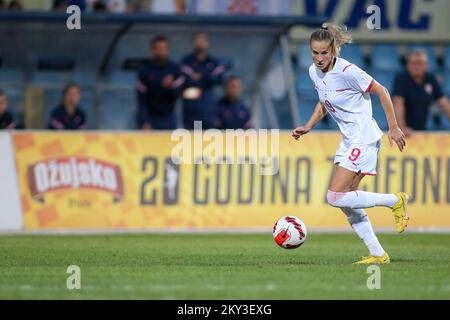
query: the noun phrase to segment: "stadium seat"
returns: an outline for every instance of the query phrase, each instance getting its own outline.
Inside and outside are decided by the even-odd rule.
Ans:
[[[447,116],[444,112],[441,112],[441,126],[440,130],[449,131],[450,131],[450,121]]]
[[[98,123],[99,129],[110,130],[119,129],[127,129],[134,128],[136,104],[135,97],[135,93],[133,89],[104,89],[101,93],[101,104],[99,112]]]
[[[446,70],[450,70],[450,45],[448,45],[444,50],[444,65]]]
[[[374,95],[371,95],[372,107],[373,113],[373,117],[376,121],[381,130],[385,131],[388,130],[388,125],[384,110],[380,102],[378,97]]]
[[[307,71],[302,71],[297,73],[297,78],[296,76],[297,84],[297,88],[300,95],[305,95],[309,97],[317,95],[314,86],[313,82],[311,80]]]
[[[309,43],[303,43],[298,46],[297,58],[297,62],[298,66],[301,70],[302,71],[308,70],[312,63],[312,60],[310,47]]]
[[[299,99],[299,111],[301,123],[305,123],[307,122],[314,111],[318,100],[317,98],[312,98],[304,97]],[[325,130],[329,128],[327,124],[328,124],[328,121],[321,121],[316,125],[315,129],[321,130]]]
[[[426,122],[426,129],[428,130],[439,131],[446,131],[450,130],[450,120],[448,120],[446,113],[436,104],[432,106],[432,107]]]
[[[97,83],[97,75],[95,70],[83,70],[79,69],[81,70],[74,70],[72,78],[72,81],[76,83],[82,87],[94,87]]]
[[[345,59],[361,68],[365,69],[366,68],[366,64],[365,62],[363,49],[360,45],[354,44],[347,44],[342,47],[341,50],[340,56]]]
[[[398,49],[395,45],[382,44],[378,45],[373,45],[371,49],[371,64],[372,68],[380,71],[395,72],[399,71],[401,68],[401,64]]]
[[[24,76],[21,70],[17,69],[0,69],[0,86],[4,85],[5,84],[22,84],[24,79]]]
[[[117,85],[127,85],[132,86],[134,87],[136,80],[136,75],[137,77],[136,71],[114,71],[108,78],[108,84]]]
[[[66,71],[47,71],[37,70],[33,73],[32,78],[32,82],[33,84],[42,85],[56,85],[63,86],[67,83],[71,81],[71,73]]]
[[[18,121],[19,126],[23,124],[23,120],[25,111],[25,92],[22,86],[12,85],[4,85],[0,84],[1,86],[0,88],[5,92],[8,98],[8,108],[15,116]]]
[[[443,84],[442,83],[442,88],[444,92],[447,96],[450,96],[450,74],[448,73],[444,75]]]
[[[391,92],[393,89],[393,85],[395,74],[396,73],[377,70],[373,70],[372,72],[369,72],[372,77],[379,83],[389,90]]]
[[[428,69],[426,69],[430,72],[435,72],[438,68],[437,62],[436,59],[436,55],[434,47],[431,45],[420,45],[416,44],[408,47],[408,52],[410,52],[416,49],[418,49],[422,50],[427,54],[428,60]]]

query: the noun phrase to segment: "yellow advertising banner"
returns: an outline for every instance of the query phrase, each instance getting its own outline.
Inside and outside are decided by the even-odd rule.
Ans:
[[[71,133],[29,132],[15,133],[13,137],[25,227],[28,230],[56,229],[123,228],[269,228],[283,215],[295,215],[302,219],[308,227],[348,228],[346,217],[340,210],[327,204],[325,198],[328,185],[333,169],[332,161],[341,138],[338,133],[322,132],[310,133],[296,142],[287,131],[272,135],[241,135],[232,141],[225,135],[221,136],[219,131],[204,135],[183,130],[179,135],[166,132],[145,133],[140,132],[103,133],[99,132]],[[391,147],[384,136],[378,160],[378,176],[365,176],[359,189],[373,192],[390,193],[405,190],[411,197],[410,205],[411,227],[450,227],[450,139],[449,134],[417,134],[407,140],[406,150],[402,153],[395,147]],[[394,227],[393,218],[388,208],[380,207],[367,209],[373,223],[377,227]]]

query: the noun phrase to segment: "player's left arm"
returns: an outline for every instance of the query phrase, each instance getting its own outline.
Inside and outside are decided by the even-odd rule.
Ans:
[[[388,136],[391,147],[395,141],[400,151],[404,151],[403,150],[406,144],[405,137],[397,122],[392,101],[389,93],[387,89],[376,81],[374,79],[370,89],[370,93],[376,94],[379,98],[387,119],[389,127]]]
[[[215,60],[213,60],[213,62],[214,68],[202,74],[202,78],[201,80],[204,84],[209,85],[219,85],[223,83],[224,78],[226,70],[226,66],[222,64]]]

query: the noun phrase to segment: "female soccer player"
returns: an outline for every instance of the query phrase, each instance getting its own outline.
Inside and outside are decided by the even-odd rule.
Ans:
[[[387,118],[389,126],[388,136],[391,147],[394,141],[401,152],[406,144],[404,135],[397,123],[394,112],[389,92],[362,69],[339,57],[340,48],[343,44],[352,42],[351,36],[346,32],[345,26],[338,26],[326,23],[321,28],[311,34],[310,45],[313,62],[309,69],[309,74],[320,99],[307,123],[294,129],[291,135],[297,140],[303,135],[308,133],[328,112],[337,123],[342,134],[343,139],[339,146],[334,159],[335,169],[327,193],[327,202],[334,207],[339,207],[346,215],[353,229],[363,241],[369,250],[370,255],[361,259],[357,264],[384,264],[390,262],[390,258],[380,244],[372,228],[369,218],[363,209],[376,206],[385,206],[391,208],[393,213],[397,231],[401,234],[406,227],[409,218],[406,208],[408,197],[406,193],[386,194],[374,193],[357,190],[359,183],[365,175],[376,175],[377,156],[380,148],[381,138],[383,134],[372,116],[372,107],[370,93],[378,95]]]

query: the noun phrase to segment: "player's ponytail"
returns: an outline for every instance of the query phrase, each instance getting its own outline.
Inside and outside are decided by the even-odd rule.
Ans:
[[[347,27],[344,25],[336,25],[329,23],[324,23],[320,29],[313,32],[310,38],[310,43],[313,41],[328,41],[332,47],[333,53],[335,56],[339,56],[341,47],[344,44],[348,43],[352,43],[352,39],[351,35],[347,31]]]

